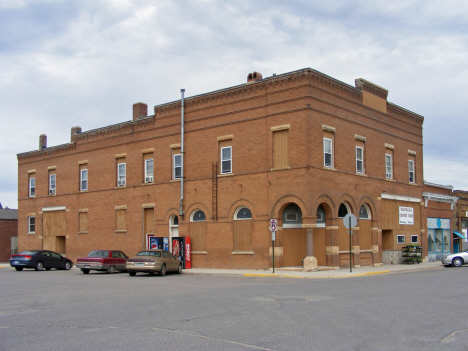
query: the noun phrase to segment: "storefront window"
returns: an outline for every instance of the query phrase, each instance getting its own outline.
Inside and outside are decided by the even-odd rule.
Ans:
[[[428,252],[435,252],[435,234],[434,229],[428,229]]]

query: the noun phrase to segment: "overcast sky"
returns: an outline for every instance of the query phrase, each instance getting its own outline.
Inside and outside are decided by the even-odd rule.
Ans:
[[[389,90],[388,101],[424,116],[424,179],[429,182],[453,186],[457,189],[468,190],[467,144],[464,135],[468,133],[465,116],[468,110],[466,87],[468,80],[468,1],[387,1],[274,1],[270,0],[216,1],[72,0],[0,0],[0,159],[1,163],[0,188],[0,204],[17,209],[17,154],[38,149],[39,134],[47,134],[49,147],[70,142],[70,127],[81,126],[83,131],[131,120],[133,102],[146,102],[152,114],[152,106],[180,99],[180,88],[185,88],[187,97],[245,83],[248,73],[256,71],[267,77],[309,67],[353,86],[355,78],[363,78]]]

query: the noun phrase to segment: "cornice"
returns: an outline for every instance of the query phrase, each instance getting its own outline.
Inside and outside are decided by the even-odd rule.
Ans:
[[[389,91],[379,86],[364,79],[360,78],[355,80],[355,84],[357,89],[368,92],[381,98],[387,100],[388,92]]]
[[[387,102],[387,111],[388,113],[400,118],[404,118],[409,119],[415,122],[422,124],[424,120],[424,117],[400,107],[394,104]]]
[[[75,142],[71,142],[73,143],[64,144],[56,146],[46,148],[41,150],[37,150],[19,154],[17,154],[17,157],[18,161],[23,161],[38,158],[45,157],[62,153],[72,150],[73,150],[77,147],[76,146]]]

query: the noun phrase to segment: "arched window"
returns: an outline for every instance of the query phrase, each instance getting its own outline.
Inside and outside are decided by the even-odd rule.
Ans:
[[[324,226],[326,223],[326,213],[324,207],[321,205],[319,205],[317,209],[316,216],[317,218],[316,223],[320,225],[320,226]]]
[[[283,228],[302,228],[302,212],[300,208],[297,204],[293,203],[292,203],[288,205],[287,205],[283,212]]]
[[[363,204],[360,209],[359,214],[359,219],[371,219],[371,215],[370,210],[367,204]]]
[[[237,252],[252,253],[252,214],[250,210],[246,207],[240,207],[234,212],[233,241],[233,251]]]
[[[173,226],[178,226],[178,216],[175,216],[175,215],[171,217],[170,221],[170,225]]]
[[[341,218],[345,217],[349,212],[349,210],[346,204],[345,203],[341,203],[341,204],[338,211],[338,217]]]
[[[196,211],[192,212],[191,222],[195,222],[206,221],[206,217],[204,212],[201,210],[194,210]]]
[[[246,207],[241,207],[237,209],[235,214],[234,217],[235,220],[245,220],[252,219],[252,215],[250,210]]]

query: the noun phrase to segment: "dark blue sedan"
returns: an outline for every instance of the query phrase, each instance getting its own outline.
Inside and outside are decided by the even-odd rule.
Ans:
[[[69,259],[66,258],[55,252],[47,250],[28,250],[11,256],[10,261],[10,266],[15,268],[17,271],[21,271],[25,268],[33,268],[37,271],[40,271],[44,269],[49,270],[53,268],[65,270],[69,270],[73,266],[73,262]]]

